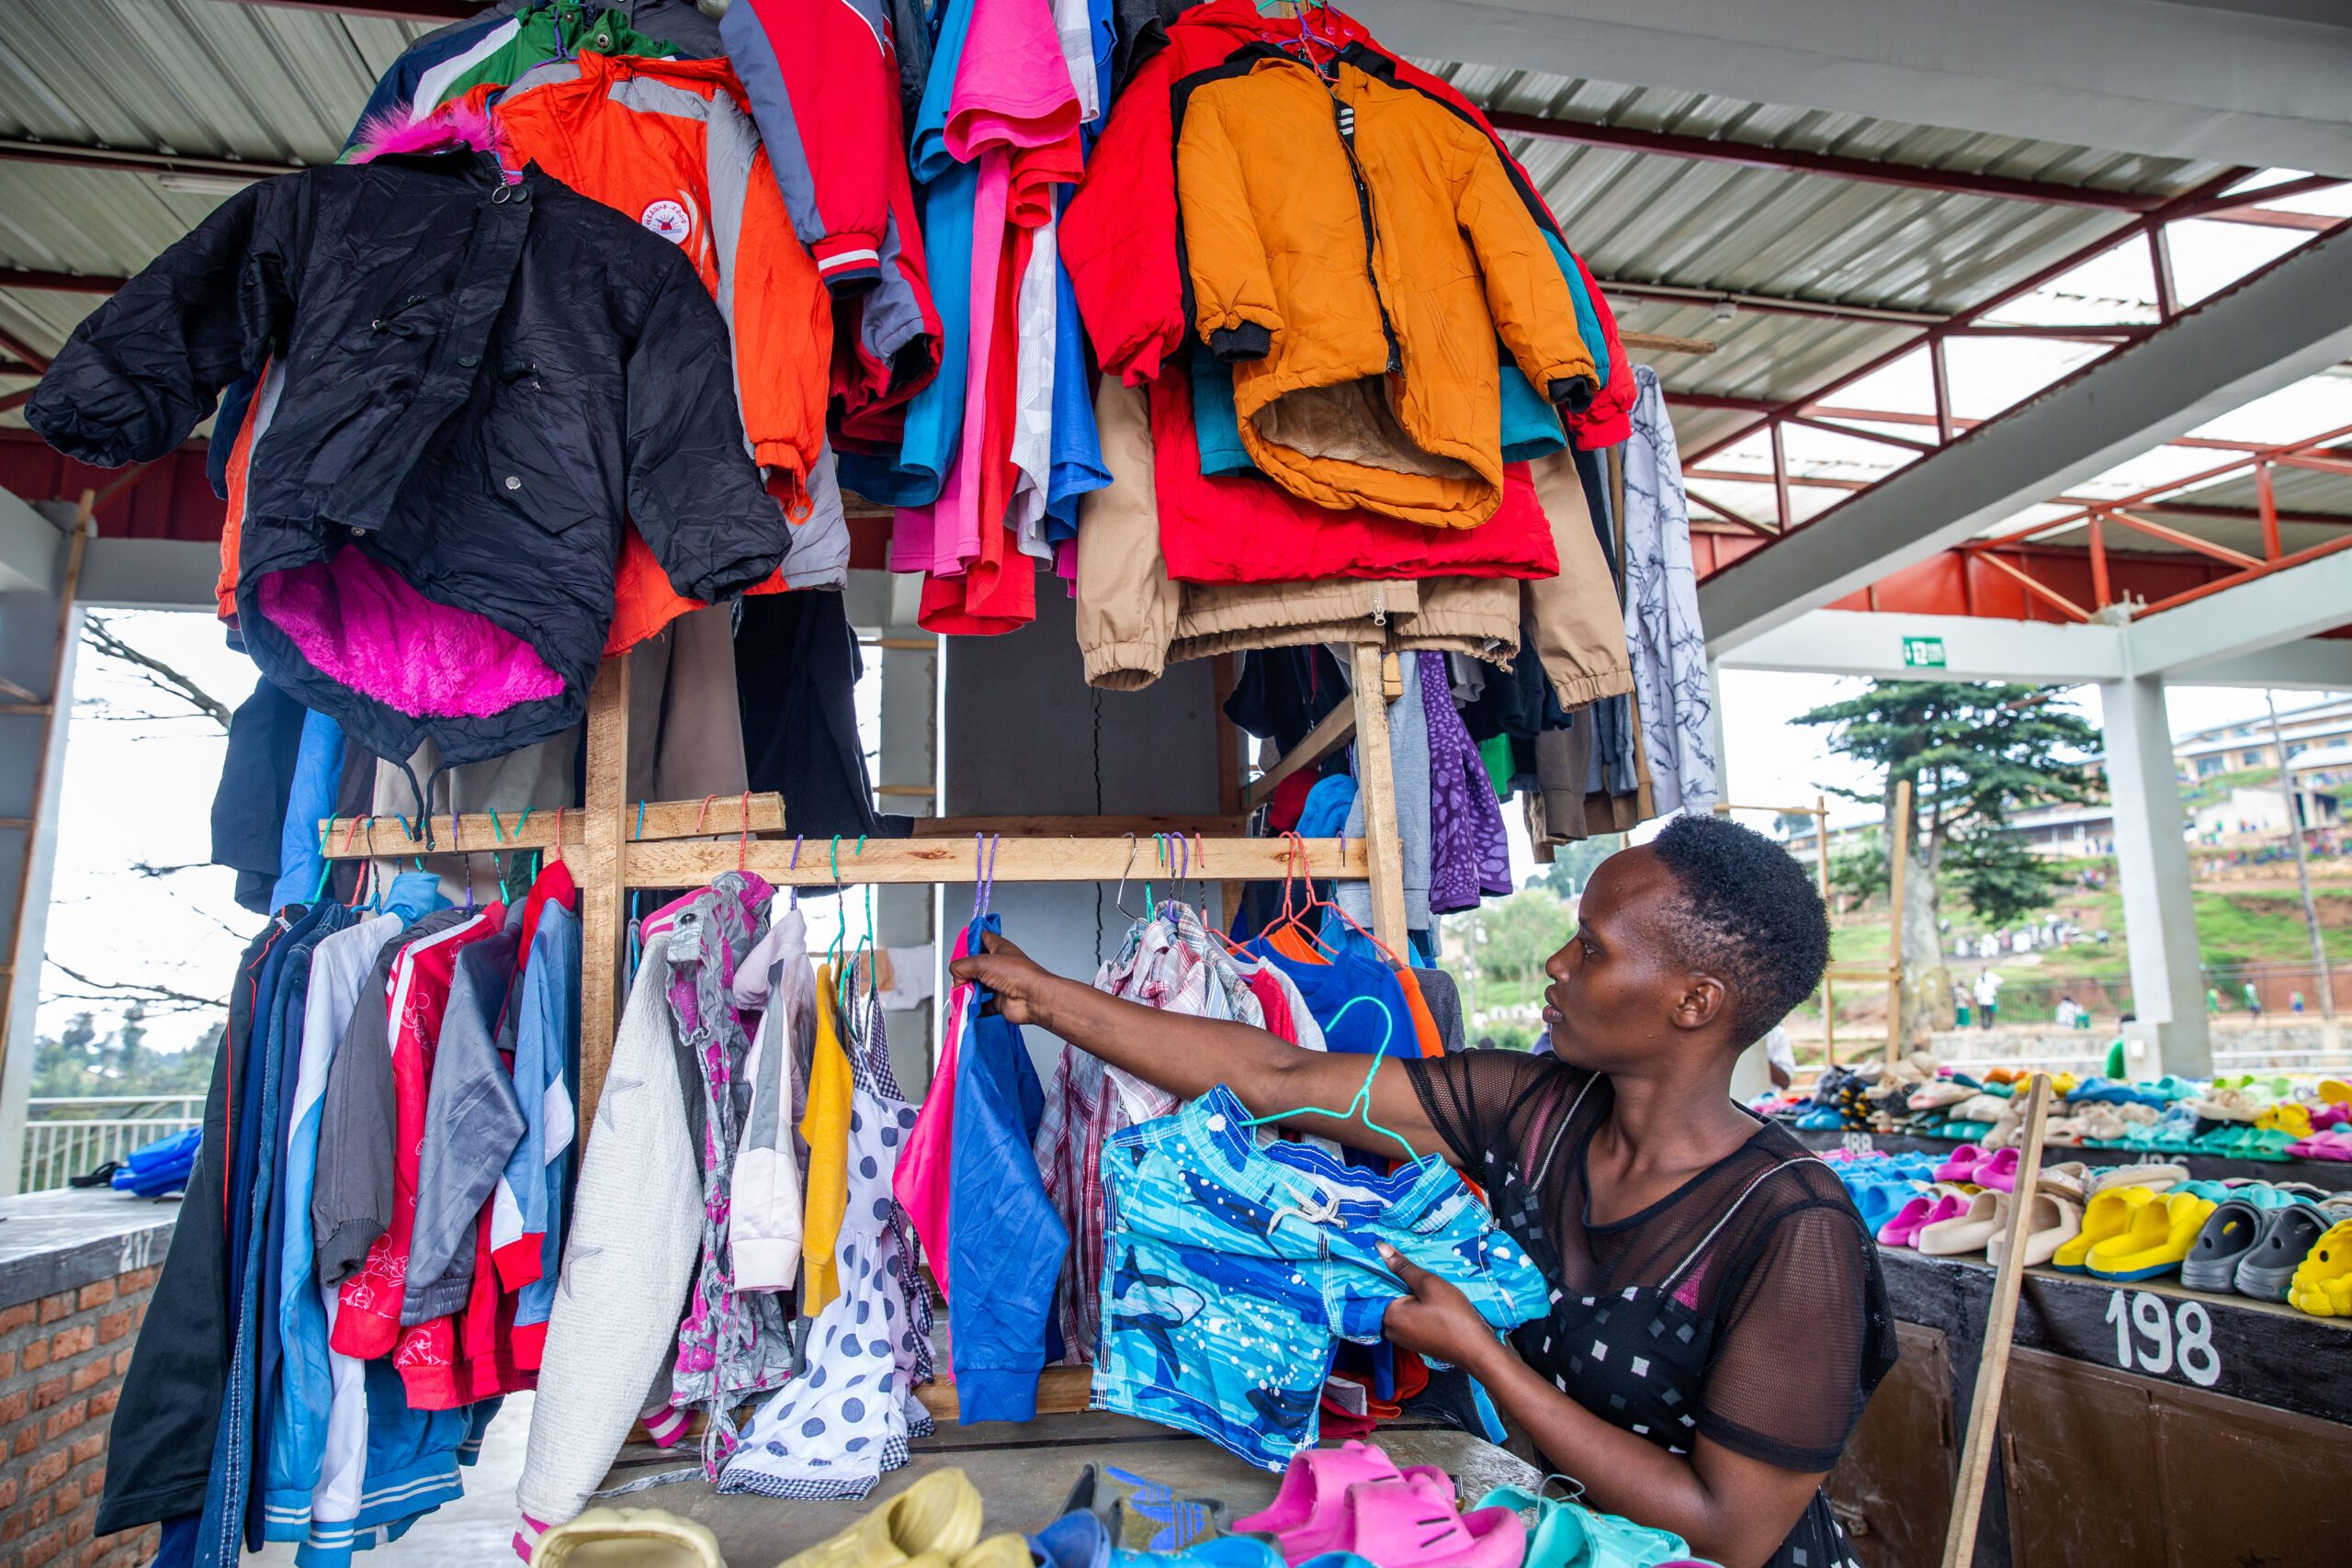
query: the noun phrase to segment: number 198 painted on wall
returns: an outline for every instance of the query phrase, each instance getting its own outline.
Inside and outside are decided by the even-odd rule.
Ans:
[[[2172,1311],[2166,1298],[2154,1292],[2116,1291],[2111,1294],[2104,1320],[2115,1325],[2117,1362],[2120,1368],[2162,1377],[2176,1371],[2199,1387],[2213,1387],[2221,1376],[2221,1358],[2212,1344],[2211,1317],[2201,1302],[2183,1301]]]

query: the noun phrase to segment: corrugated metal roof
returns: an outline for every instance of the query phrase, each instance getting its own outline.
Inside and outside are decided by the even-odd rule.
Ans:
[[[1902,187],[1514,135],[1512,145],[1597,277],[1939,314],[1975,303],[2127,221],[2120,212]],[[0,137],[288,164],[331,160],[376,78],[425,25],[310,9],[209,0],[16,0],[14,24],[0,35]],[[2216,166],[1670,90],[1478,66],[1429,63],[1488,109],[2163,197],[2210,178]],[[1678,391],[1780,402],[1897,346],[1915,327],[1742,310],[1719,321],[1709,305],[1619,294],[1611,299],[1626,329],[1714,342],[1712,355],[1654,354],[1686,453],[1738,431],[1754,416],[1673,402]],[[0,161],[0,266],[121,276],[137,271],[218,203],[220,193],[165,188],[153,174]],[[0,289],[0,331],[51,352],[98,296]],[[1798,498],[1801,516],[1836,499],[1816,491]]]

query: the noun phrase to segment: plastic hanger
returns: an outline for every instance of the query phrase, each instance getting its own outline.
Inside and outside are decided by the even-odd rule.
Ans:
[[[1419,1168],[1430,1157],[1419,1153],[1402,1135],[1374,1120],[1371,1114],[1371,1091],[1381,1064],[1386,1059],[1385,1053],[1375,1056],[1360,1088],[1344,1111],[1308,1105],[1243,1121],[1244,1127],[1254,1128],[1304,1115],[1318,1115],[1342,1122],[1360,1122],[1366,1129],[1394,1140],[1405,1149],[1409,1165]],[[1385,1004],[1374,998],[1361,996],[1351,998],[1332,1018],[1333,1024],[1359,1001],[1379,1008],[1393,1032],[1393,1020]]]

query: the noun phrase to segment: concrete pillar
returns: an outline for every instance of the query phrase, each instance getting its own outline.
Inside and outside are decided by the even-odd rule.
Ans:
[[[2163,682],[2150,676],[2099,683],[2109,787],[2113,804],[2117,858],[2137,1023],[2127,1027],[2127,1073],[2135,1079],[2170,1074],[2210,1077],[2211,1054],[2188,856]]]
[[[47,710],[0,715],[0,960],[8,969],[0,980],[0,1195],[18,1191],[26,1109],[37,1043],[37,1015],[56,846],[58,812],[81,611],[73,612],[55,691],[49,690],[60,606],[53,586],[0,592],[0,678],[48,699]],[[71,507],[48,520],[65,532],[73,518]],[[46,808],[34,797],[38,781],[45,779]],[[30,833],[21,824],[39,812],[39,831]],[[61,538],[53,570],[62,575],[64,555]]]

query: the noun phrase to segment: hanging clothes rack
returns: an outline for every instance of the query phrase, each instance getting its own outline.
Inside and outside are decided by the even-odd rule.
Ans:
[[[1001,834],[992,880],[1011,883],[1114,882],[1133,864],[1133,834],[1182,833],[1190,853],[1187,875],[1228,885],[1296,875],[1371,883],[1375,935],[1398,951],[1407,942],[1402,863],[1385,701],[1363,702],[1362,694],[1386,694],[1380,644],[1352,647],[1351,705],[1366,832],[1358,840],[1246,837],[1246,816],[919,818],[915,837],[843,844],[838,876],[828,856],[795,852],[784,831],[784,802],[774,793],[649,803],[628,800],[629,674],[627,659],[605,659],[591,690],[586,722],[584,807],[536,811],[519,824],[476,813],[410,820],[337,818],[320,822],[322,853],[330,860],[403,859],[428,852],[537,849],[560,854],[581,891],[583,943],[579,1128],[588,1136],[613,1045],[623,985],[627,899],[633,890],[699,886],[725,872],[748,869],[779,888],[847,884],[940,885],[971,879],[970,833]],[[1275,762],[1269,777],[1295,771],[1336,749],[1329,734],[1303,742],[1317,754]],[[1247,799],[1247,785],[1223,775],[1238,759],[1229,756],[1219,773],[1227,798]]]

